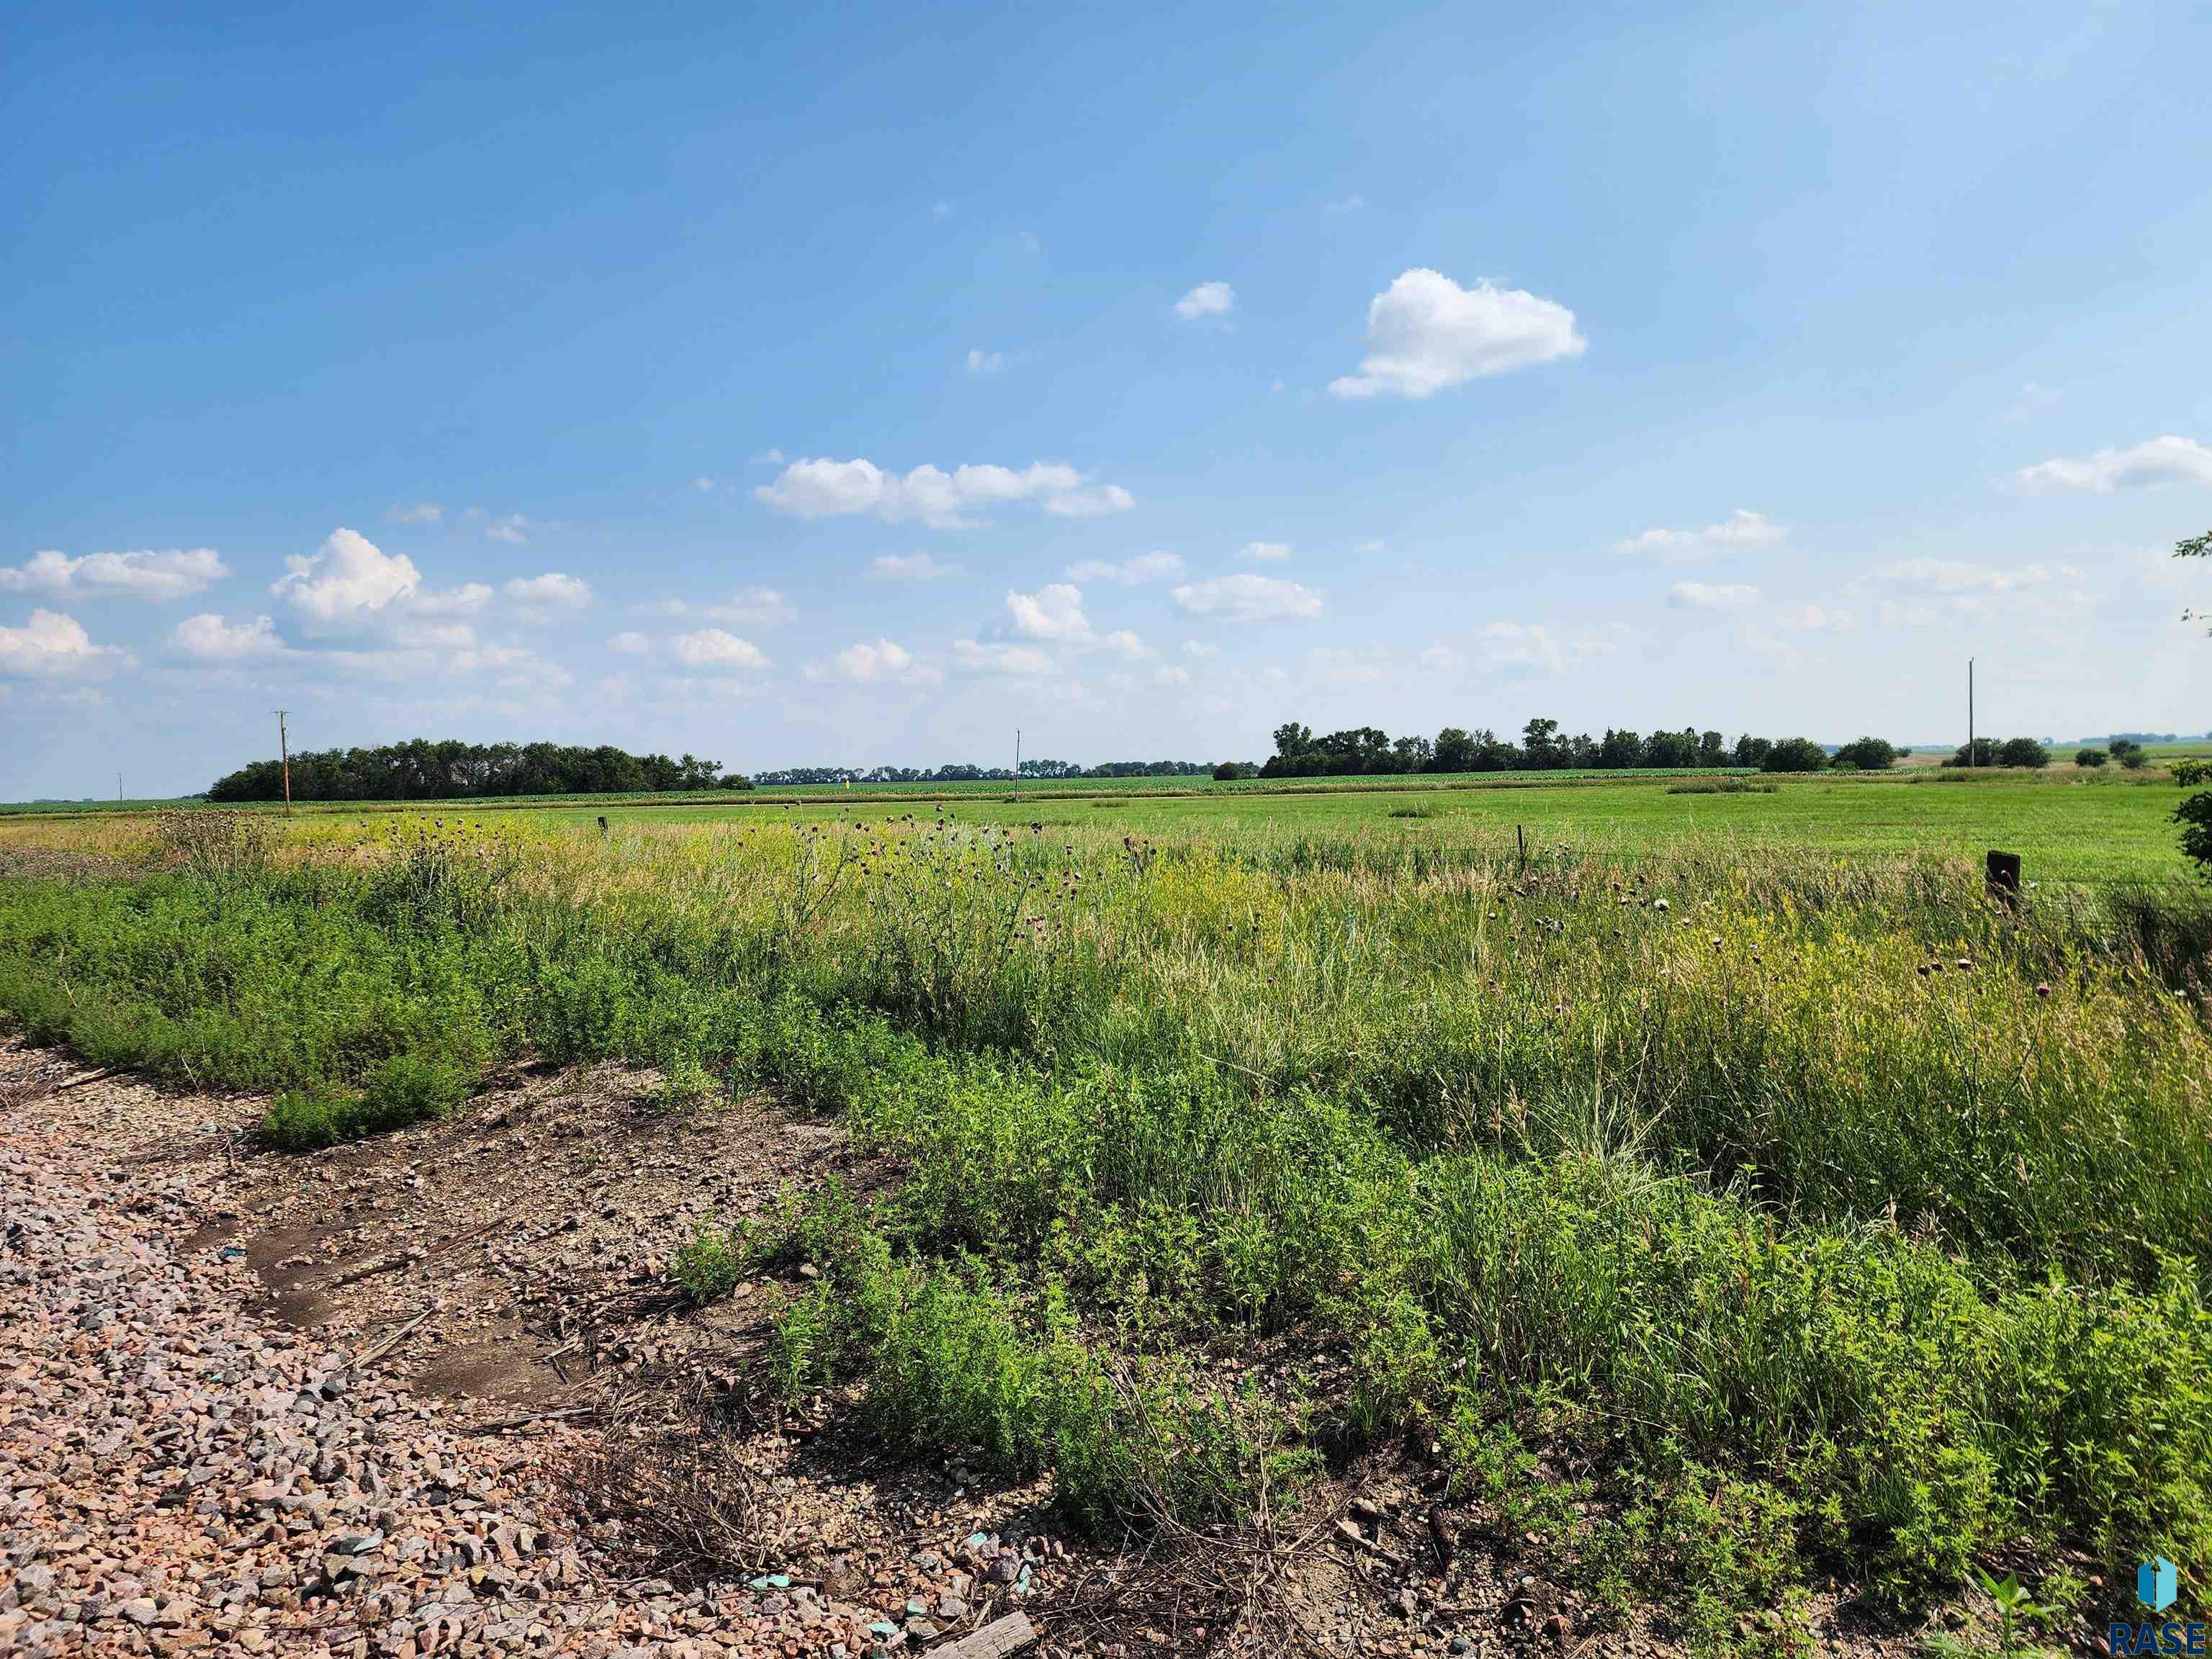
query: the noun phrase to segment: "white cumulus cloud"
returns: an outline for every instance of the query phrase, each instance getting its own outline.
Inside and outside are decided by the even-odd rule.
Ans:
[[[975,375],[990,375],[999,374],[1004,368],[1004,353],[972,348],[966,353],[965,364],[967,373]]]
[[[2106,447],[2083,458],[2057,458],[2019,470],[2018,481],[2030,489],[2061,489],[2105,494],[2180,483],[2212,485],[2212,448],[2179,435],[2165,434],[2124,450]]]
[[[1292,547],[1287,543],[1260,541],[1255,540],[1245,544],[1239,555],[1246,562],[1276,562],[1286,560],[1291,556]]]
[[[48,594],[118,595],[161,602],[198,594],[232,573],[213,549],[199,548],[99,552],[72,558],[53,550],[39,550],[21,567],[0,567],[0,592],[33,592]]]
[[[769,660],[752,642],[716,627],[673,635],[669,644],[674,656],[686,666],[706,669],[765,669]]]
[[[1174,309],[1178,316],[1187,320],[1194,320],[1211,316],[1226,315],[1233,310],[1235,303],[1234,291],[1231,284],[1223,281],[1208,281],[1193,287],[1176,301]]]
[[[100,674],[129,659],[128,653],[116,647],[95,646],[82,626],[69,615],[36,608],[21,627],[0,627],[0,673],[46,678]]]
[[[1738,507],[1727,519],[1699,529],[1650,528],[1614,544],[1617,551],[1654,555],[1668,558],[1697,558],[1723,550],[1771,545],[1785,540],[1787,531],[1759,513]]]
[[[419,570],[404,554],[389,556],[355,532],[342,526],[333,531],[313,555],[287,556],[287,574],[272,585],[270,592],[313,618],[329,623],[384,611],[416,592],[422,580]]]
[[[1240,573],[1176,587],[1171,595],[1177,605],[1193,615],[1224,617],[1232,621],[1250,622],[1285,618],[1319,618],[1324,604],[1322,592],[1292,581],[1248,573]]]
[[[1581,355],[1588,343],[1577,332],[1575,314],[1564,306],[1521,289],[1500,289],[1486,280],[1469,290],[1437,270],[1423,268],[1406,270],[1370,303],[1367,328],[1369,350],[1358,374],[1332,380],[1329,390],[1338,397],[1363,398],[1383,394],[1421,399],[1467,380]]]
[[[793,461],[771,483],[756,488],[755,496],[775,511],[805,519],[872,514],[890,523],[915,519],[936,529],[969,526],[981,521],[974,515],[994,506],[1029,502],[1057,517],[1085,517],[1129,510],[1134,498],[1120,485],[1094,483],[1087,475],[1065,465],[1039,462],[1020,471],[994,465],[963,465],[950,473],[926,463],[902,475],[888,472],[863,458],[843,462],[820,457]]]
[[[653,642],[647,634],[635,630],[625,630],[611,636],[607,641],[609,648],[619,653],[636,655],[649,653]]]
[[[933,666],[920,660],[895,641],[880,638],[872,643],[858,642],[836,653],[827,664],[810,664],[804,672],[807,678],[817,681],[842,681],[859,685],[893,684],[933,685],[941,682],[941,673]]]
[[[207,613],[185,618],[171,633],[171,647],[181,655],[204,661],[234,662],[284,654],[288,647],[276,634],[272,618],[265,614],[238,624],[227,623],[220,615]]]
[[[1092,629],[1083,609],[1081,589],[1069,583],[1053,583],[1031,594],[1008,591],[1006,602],[1016,631],[1028,637],[1066,641],[1088,640]]]

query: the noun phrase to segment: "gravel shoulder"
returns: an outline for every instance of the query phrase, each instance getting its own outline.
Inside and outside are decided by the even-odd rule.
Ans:
[[[1613,1631],[1517,1551],[1501,1555],[1444,1507],[1437,1476],[1409,1460],[1363,1466],[1273,1534],[1153,1539],[1133,1553],[1104,1552],[1064,1534],[1046,1502],[1049,1485],[996,1486],[952,1455],[893,1460],[860,1428],[849,1398],[770,1407],[756,1384],[770,1321],[806,1270],[757,1278],[708,1311],[685,1307],[666,1278],[670,1254],[705,1221],[757,1213],[832,1176],[866,1193],[896,1175],[854,1154],[840,1124],[799,1120],[761,1101],[686,1116],[664,1111],[651,1073],[516,1071],[448,1120],[303,1158],[257,1150],[259,1099],[161,1090],[53,1053],[0,1042],[0,1653],[310,1656],[769,1655],[851,1659],[947,1646],[1019,1610],[1035,1620],[1042,1654],[1674,1654],[1645,1621]],[[1821,1651],[1870,1657],[1905,1645],[1826,1622]]]

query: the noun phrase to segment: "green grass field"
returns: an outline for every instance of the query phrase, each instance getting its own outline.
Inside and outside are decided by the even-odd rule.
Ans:
[[[1988,1568],[2022,1571],[2048,1607],[2117,1613],[2141,1554],[2166,1553],[2201,1607],[2212,1532],[2212,892],[2175,852],[2172,782],[2081,776],[1791,780],[1728,794],[1716,778],[1265,790],[1246,787],[921,796],[369,811],[59,814],[0,821],[0,1019],[99,1064],[269,1094],[268,1142],[303,1150],[460,1109],[488,1072],[516,1060],[653,1066],[671,1111],[702,1111],[739,1092],[842,1117],[894,1178],[868,1200],[832,1187],[706,1225],[671,1268],[702,1304],[765,1262],[805,1258],[821,1277],[782,1307],[769,1376],[790,1397],[832,1396],[890,1446],[1050,1482],[1071,1521],[1109,1536],[1175,1519],[1235,1528],[1358,1456],[1415,1461],[1485,1526],[1626,1620],[1641,1607],[1700,1652],[1796,1651],[1826,1583],[1907,1629]],[[1981,854],[2021,852],[2033,887],[2014,909],[1984,894]]]
[[[981,793],[948,804],[961,821],[1021,827],[1040,820],[1054,829],[1107,825],[1165,840],[1200,836],[1275,846],[1308,837],[1366,837],[1382,846],[1500,848],[1520,828],[1542,845],[1565,842],[1630,860],[1686,839],[1746,852],[1781,847],[1809,859],[1931,855],[1977,858],[1992,847],[2023,854],[2028,879],[2075,882],[2158,879],[2185,873],[2170,817],[2179,793],[2166,780],[2094,781],[2010,775],[2000,781],[1961,782],[1924,778],[1778,781],[1772,793],[1671,793],[1691,779],[1626,782],[1601,775],[1583,782],[1449,788],[1369,787],[1280,793],[1231,785],[1182,795],[1133,788],[1074,799]],[[773,795],[740,805],[614,806],[608,814],[617,823],[738,822],[765,806],[799,823],[874,818],[888,809],[934,817],[939,804],[827,799],[778,802]]]

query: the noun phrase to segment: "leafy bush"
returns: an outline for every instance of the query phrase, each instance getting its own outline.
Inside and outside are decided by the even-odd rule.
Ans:
[[[2045,768],[2051,760],[2048,750],[2036,739],[2023,737],[2005,740],[1999,750],[1999,763],[2004,766],[2035,769]]]
[[[1855,766],[1864,770],[1884,770],[1893,765],[1902,751],[1887,740],[1873,737],[1862,737],[1838,748],[1834,757],[1836,763]]]
[[[2078,767],[2093,769],[2103,768],[2107,763],[2109,757],[2106,750],[2094,746],[2084,746],[2076,751],[2074,761]]]
[[[2184,826],[2181,837],[2182,851],[2209,874],[2212,874],[2212,791],[2205,791],[2187,797],[2174,811],[2174,819]]]
[[[1800,737],[1783,739],[1771,745],[1760,763],[1763,771],[1798,774],[1816,772],[1824,769],[1829,762],[1826,752],[1817,744],[1808,738]]]

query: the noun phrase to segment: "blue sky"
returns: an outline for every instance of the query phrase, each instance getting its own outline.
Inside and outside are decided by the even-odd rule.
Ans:
[[[1012,749],[1069,759],[1260,757],[1273,725],[1682,726],[1931,741],[1959,735],[1964,659],[1979,658],[1983,729],[2045,734],[2212,727],[2212,641],[2179,616],[2212,582],[2164,555],[2212,523],[2212,14],[2176,5],[1508,9],[656,8],[642,17],[531,9],[12,7],[0,23],[0,345],[8,441],[0,456],[0,796],[183,792],[270,748],[279,705],[301,747],[434,736],[552,738],[705,753],[734,766],[1004,760]]]

